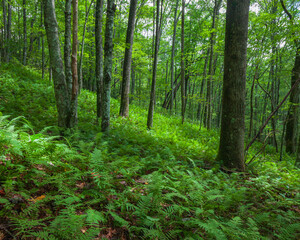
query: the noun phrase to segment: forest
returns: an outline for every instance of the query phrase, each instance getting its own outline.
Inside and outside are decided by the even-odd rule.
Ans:
[[[0,240],[34,239],[38,240],[147,239],[155,240],[176,239],[256,240],[261,239],[300,240],[300,10],[300,2],[294,0],[0,0]]]

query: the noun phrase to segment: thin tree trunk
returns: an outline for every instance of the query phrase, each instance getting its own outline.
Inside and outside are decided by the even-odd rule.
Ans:
[[[6,60],[6,56],[7,40],[7,20],[6,16],[7,18],[6,7],[6,0],[4,0],[2,1],[3,15],[3,51],[2,56],[4,61]]]
[[[171,72],[171,98],[170,111],[172,111],[173,107],[174,95],[173,91],[174,85],[173,86],[174,76],[174,67],[175,49],[175,42],[176,36],[177,22],[177,13],[179,2],[179,0],[177,0],[176,3],[175,11],[174,16],[174,23],[172,41],[172,45],[171,62],[170,70]]]
[[[101,118],[102,113],[102,109],[103,85],[103,51],[102,36],[103,14],[103,0],[97,0],[96,4],[95,33],[96,54],[96,64],[95,68],[96,76],[97,96],[97,119]]]
[[[72,96],[71,95],[72,87],[72,76],[71,57],[71,31],[72,31],[71,27],[71,23],[72,11],[71,13],[72,0],[66,0],[65,5],[65,34],[64,53],[64,59],[65,73],[66,81],[68,89],[68,97]]]
[[[156,78],[157,70],[158,54],[159,48],[160,28],[159,24],[160,12],[160,0],[157,0],[156,7],[156,22],[155,44],[154,55],[152,73],[152,80],[150,97],[150,101],[148,113],[147,122],[147,128],[150,129],[153,127],[153,119],[155,103],[155,98]]]
[[[84,27],[83,32],[81,45],[81,49],[80,54],[78,68],[78,75],[79,89],[79,93],[83,86],[82,72],[83,58],[84,49],[85,39],[85,35],[86,31],[87,23],[88,20],[91,7],[94,2],[94,0],[92,0],[86,12]]]
[[[71,60],[72,74],[72,89],[70,102],[69,117],[68,121],[69,126],[67,127],[71,128],[75,127],[77,124],[77,115],[78,95],[79,87],[78,76],[77,61],[78,41],[78,0],[72,0],[73,14],[73,31],[72,56]]]
[[[201,83],[200,92],[200,101],[198,106],[197,115],[198,120],[200,120],[200,127],[202,122],[201,115],[201,108],[203,104],[202,99],[204,99],[203,92],[204,92],[204,88],[207,75],[207,67],[209,58],[210,48],[209,49],[208,47],[206,56],[205,60],[203,74],[203,78]]]
[[[6,62],[9,62],[10,60],[10,49],[11,33],[11,0],[8,0],[7,9],[8,10],[7,17],[7,35],[6,39],[7,43],[6,52]]]
[[[130,92],[131,96],[130,99],[130,103],[133,101],[135,92],[135,86],[136,82],[135,84],[136,80],[135,76],[136,74],[134,69],[132,66],[131,71],[131,79]]]
[[[210,38],[210,49],[209,66],[209,70],[208,74],[209,76],[207,80],[207,90],[206,99],[207,103],[206,108],[206,113],[205,126],[207,129],[211,129],[212,109],[212,90],[213,72],[213,63],[214,53],[215,35],[216,19],[219,13],[219,11],[221,4],[221,0],[215,0],[214,10],[213,11],[212,26],[211,28],[212,30]]]
[[[116,7],[114,3],[114,0],[107,0],[107,10],[106,27],[105,34],[104,57],[104,65],[103,98],[103,109],[101,127],[101,131],[105,132],[109,130],[110,120],[110,106],[111,84],[112,79],[113,47],[113,34],[114,18]]]
[[[23,61],[22,59],[23,65],[26,65],[27,61],[26,62],[27,58],[27,21],[26,4],[26,0],[23,0]]]
[[[253,128],[253,98],[255,83],[257,77],[259,65],[257,64],[255,69],[255,73],[253,79],[251,87],[250,98],[250,122],[248,136],[250,139],[251,135]]]
[[[135,25],[135,21],[137,4],[137,0],[131,0],[130,3],[130,8],[128,22],[125,50],[122,81],[121,101],[120,108],[120,116],[127,117],[128,117],[129,113],[129,104],[130,82],[131,66],[132,58],[132,50],[134,31]]]
[[[227,168],[241,171],[245,171],[244,154],[245,116],[245,96],[246,78],[247,56],[248,21],[250,0],[227,0],[226,23],[225,45],[224,60],[224,76],[223,83],[222,106],[221,134],[220,139],[220,143],[218,155],[218,160]]]
[[[40,33],[41,35],[42,51],[42,67],[41,65],[42,71],[42,79],[44,79],[45,73],[45,55],[44,40],[44,36],[42,32]],[[43,2],[41,2],[41,30],[44,26],[43,25]]]
[[[185,109],[186,103],[185,105],[186,97],[186,93],[185,89],[186,85],[185,78],[185,64],[184,60],[185,56],[184,49],[184,29],[185,11],[185,0],[182,0],[182,10],[181,29],[181,110],[182,124],[184,123],[185,117]]]

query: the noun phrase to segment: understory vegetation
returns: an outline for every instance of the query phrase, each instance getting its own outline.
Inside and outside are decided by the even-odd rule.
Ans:
[[[0,66],[0,212],[0,239],[163,239],[299,239],[299,185],[300,170],[294,167],[294,160],[286,154],[283,155],[283,161],[279,161],[279,155],[268,145],[260,155],[255,155],[262,147],[260,143],[254,144],[247,155],[247,160],[251,160],[246,173],[224,173],[215,161],[218,144],[218,131],[199,130],[199,124],[185,122],[183,126],[180,119],[158,110],[154,116],[155,126],[150,131],[145,128],[147,112],[138,106],[130,105],[130,118],[118,118],[119,101],[112,98],[112,127],[108,135],[101,132],[95,117],[96,94],[82,89],[79,99],[79,123],[77,129],[65,133],[62,138],[59,134],[59,129],[55,127],[57,118],[52,83],[42,79],[35,70],[14,63]]]

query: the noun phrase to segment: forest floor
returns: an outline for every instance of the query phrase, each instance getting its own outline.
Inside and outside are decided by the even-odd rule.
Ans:
[[[79,120],[78,129],[67,132],[61,137],[56,126],[56,109],[52,84],[45,80],[34,70],[15,64],[0,66],[0,239],[151,239],[300,239],[300,211],[299,204],[300,170],[294,167],[293,158],[285,154],[282,161],[278,161],[279,157],[273,148],[269,146],[247,166],[247,172],[227,174],[221,171],[215,160],[218,144],[218,135],[216,131],[199,130],[199,125],[187,122],[182,125],[179,118],[157,112],[154,117],[154,128],[150,131],[146,129],[147,111],[133,104],[130,107],[130,118],[118,118],[119,102],[113,98],[111,104],[111,129],[108,135],[101,133],[96,121],[96,94],[83,89],[80,95],[78,112]],[[261,143],[255,143],[247,155],[250,160],[261,147]]]

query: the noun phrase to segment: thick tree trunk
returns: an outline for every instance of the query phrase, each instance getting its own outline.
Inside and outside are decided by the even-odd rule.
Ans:
[[[130,3],[130,8],[128,22],[125,50],[124,63],[123,67],[122,86],[121,98],[120,111],[120,116],[127,117],[128,117],[129,113],[129,104],[130,82],[131,65],[132,59],[132,48],[134,32],[135,24],[135,20],[137,4],[137,0],[131,0]]]
[[[71,20],[72,14],[71,12],[72,0],[66,0],[65,5],[65,34],[64,53],[64,59],[65,73],[66,81],[68,89],[68,97],[72,96],[71,95],[72,87],[72,77],[71,58],[71,30],[72,32],[71,25]]]
[[[244,157],[245,113],[245,94],[246,78],[247,56],[248,21],[250,0],[227,0],[226,23],[225,45],[224,60],[224,76],[223,83],[222,106],[222,113],[221,128],[220,143],[218,155],[218,159],[227,169],[236,169],[240,171],[245,171]]]
[[[55,5],[54,0],[43,0],[44,4],[44,19],[46,32],[48,43],[50,59],[50,67],[52,70],[56,103],[58,114],[58,126],[65,128],[67,127],[67,120],[69,108],[69,102],[67,86],[65,78],[63,63],[61,55],[60,45],[58,31],[58,24],[56,18],[55,9]]]
[[[103,85],[103,51],[102,36],[103,14],[103,0],[97,0],[96,4],[96,8],[95,29],[95,34],[96,54],[96,59],[95,68],[96,76],[97,96],[97,119],[101,118],[102,113],[102,109]]]
[[[23,65],[26,65],[27,61],[26,62],[27,58],[27,21],[26,4],[26,0],[23,0],[23,57],[22,61]]]
[[[290,97],[289,102],[291,105],[290,112],[289,110],[286,131],[286,152],[291,153],[296,153],[297,149],[297,129],[299,114],[299,102],[300,88],[300,84],[298,84],[298,85],[291,93]],[[296,81],[300,78],[300,41],[299,41],[296,54],[294,66],[292,72],[291,82],[291,86],[293,86]]]
[[[103,109],[101,127],[101,131],[105,132],[109,130],[110,120],[110,106],[111,84],[112,77],[113,49],[113,31],[114,21],[115,9],[116,7],[114,3],[114,0],[107,0],[107,12],[106,25],[105,34],[104,57],[104,68],[103,91]]]
[[[160,28],[159,24],[160,12],[160,0],[157,0],[156,13],[156,17],[155,42],[154,55],[152,73],[152,80],[150,98],[150,102],[148,111],[147,124],[147,128],[150,129],[153,127],[153,119],[155,103],[155,96],[156,80],[157,70],[158,54],[159,48]]]

